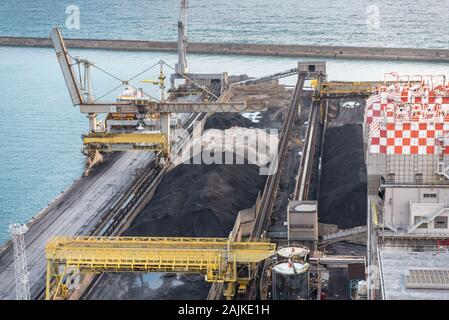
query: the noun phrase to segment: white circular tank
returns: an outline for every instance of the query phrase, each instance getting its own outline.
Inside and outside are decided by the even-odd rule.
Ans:
[[[288,247],[283,247],[278,250],[277,253],[281,260],[290,260],[290,259],[294,261],[302,260],[302,261],[306,260],[307,257],[310,251],[308,248],[300,246],[286,246]]]
[[[272,296],[273,300],[301,300],[308,299],[309,285],[309,264],[291,261],[279,263],[272,268]]]
[[[301,274],[307,272],[309,268],[309,264],[307,263],[291,262],[281,262],[273,267],[273,271],[280,274],[285,275],[296,275]]]

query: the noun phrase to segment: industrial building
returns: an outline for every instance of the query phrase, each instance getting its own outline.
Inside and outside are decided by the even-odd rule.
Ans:
[[[449,96],[445,76],[402,76],[394,73],[386,74],[384,84],[378,86],[373,94],[368,100],[365,117],[366,154],[368,175],[369,218],[371,239],[369,244],[371,265],[379,268],[373,268],[372,295],[388,299],[440,299],[447,296],[447,264],[449,256],[447,241],[449,234],[447,205],[449,198],[447,167],[447,136]]]

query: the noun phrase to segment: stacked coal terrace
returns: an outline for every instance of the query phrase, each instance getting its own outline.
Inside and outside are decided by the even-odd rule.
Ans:
[[[319,219],[321,223],[337,225],[341,229],[366,225],[366,194],[367,190],[366,175],[366,167],[364,159],[363,126],[365,103],[364,98],[341,98],[337,99],[329,99],[328,114],[328,123],[325,133],[322,160],[322,173],[320,185],[319,204]]]

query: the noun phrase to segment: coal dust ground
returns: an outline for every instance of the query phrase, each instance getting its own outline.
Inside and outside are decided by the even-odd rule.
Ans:
[[[319,219],[321,223],[335,224],[342,229],[366,225],[367,196],[366,167],[364,160],[362,123],[365,105],[365,101],[361,98],[347,99],[329,99],[329,107],[328,124],[325,134],[325,139],[322,158],[322,173],[320,185],[319,206]]]
[[[264,188],[266,177],[259,175],[259,166],[248,164],[222,165],[182,164],[167,172],[159,186],[151,202],[135,219],[125,234],[129,236],[172,236],[195,237],[227,237],[234,224],[238,211],[252,207],[255,202],[258,192]],[[128,273],[112,274],[104,273],[94,288],[88,295],[87,299],[206,299],[211,285],[206,283],[203,276],[194,274],[154,273],[147,274],[137,273]],[[231,116],[225,115],[213,115],[206,123],[206,128],[226,129],[236,125],[246,127],[253,126],[252,122],[237,113]]]

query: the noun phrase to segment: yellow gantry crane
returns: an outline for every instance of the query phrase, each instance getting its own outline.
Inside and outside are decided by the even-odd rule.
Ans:
[[[116,272],[178,272],[199,273],[205,275],[205,282],[220,282],[225,284],[224,295],[228,299],[234,297],[236,286],[241,291],[249,282],[252,268],[259,262],[266,259],[275,253],[275,245],[265,240],[248,242],[233,242],[226,238],[123,237],[56,237],[49,241],[46,247],[47,270],[46,277],[46,299],[65,299],[69,295],[71,276],[74,270],[81,273]],[[242,275],[241,270],[246,271]]]

